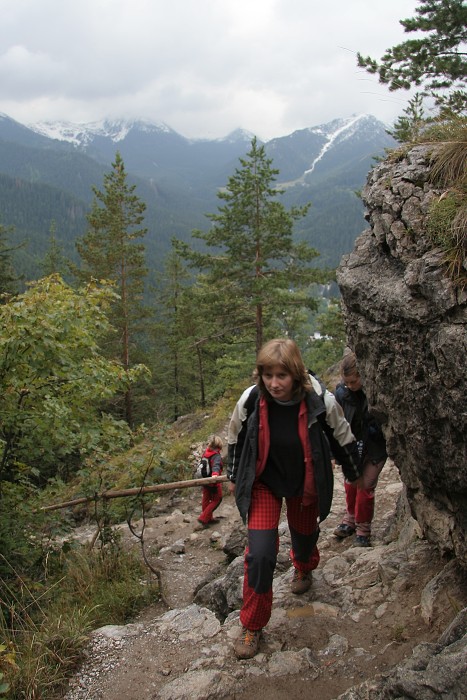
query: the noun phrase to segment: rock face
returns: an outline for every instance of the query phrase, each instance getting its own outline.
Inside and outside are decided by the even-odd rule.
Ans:
[[[417,698],[417,700],[450,699],[466,697],[467,691],[467,664],[466,660],[467,610],[462,610],[442,636],[437,644],[421,644],[414,649],[412,657],[388,673],[378,677],[346,692],[339,696],[338,700],[390,700],[394,698]]]
[[[428,146],[417,146],[398,162],[384,161],[370,173],[362,195],[367,208],[370,227],[359,236],[353,252],[342,259],[337,278],[342,295],[349,343],[356,353],[370,404],[375,413],[383,422],[389,453],[400,471],[412,512],[427,539],[437,545],[443,554],[455,557],[467,568],[467,547],[465,535],[467,527],[466,388],[466,294],[454,286],[445,274],[441,262],[441,251],[433,249],[426,232],[426,221],[430,203],[443,193],[429,184],[430,154]]]

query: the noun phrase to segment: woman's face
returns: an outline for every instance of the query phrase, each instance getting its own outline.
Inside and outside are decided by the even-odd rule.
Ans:
[[[267,390],[275,399],[282,401],[288,401],[292,399],[294,381],[293,376],[289,373],[280,365],[279,365],[263,369],[262,379]]]
[[[357,391],[362,388],[362,382],[360,376],[358,372],[353,373],[345,376],[344,379],[345,384],[350,391]]]

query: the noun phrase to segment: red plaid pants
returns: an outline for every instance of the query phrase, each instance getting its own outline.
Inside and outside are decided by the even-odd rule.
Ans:
[[[251,630],[261,630],[270,619],[272,604],[272,585],[279,544],[278,529],[283,499],[275,496],[265,484],[254,483],[248,517],[248,545],[245,552],[243,594],[243,603],[240,613],[240,620],[243,626]],[[287,517],[292,543],[291,556],[294,567],[304,572],[308,572],[316,568],[319,562],[319,552],[316,546],[319,534],[318,521],[318,503],[304,507],[301,497],[286,498]]]

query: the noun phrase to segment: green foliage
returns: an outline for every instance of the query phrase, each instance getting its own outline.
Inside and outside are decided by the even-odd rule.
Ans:
[[[40,264],[40,266],[44,277],[54,274],[59,274],[63,277],[68,268],[69,264],[62,251],[63,251],[62,247],[57,240],[57,226],[55,221],[52,221],[50,228],[49,248]]]
[[[135,555],[124,551],[114,543],[97,551],[80,548],[50,554],[59,560],[59,565],[53,577],[26,599],[16,601],[10,608],[9,614],[12,622],[9,627],[3,626],[3,635],[15,652],[16,665],[5,670],[11,687],[11,698],[30,697],[61,697],[60,692],[82,658],[83,649],[91,630],[105,624],[125,624],[138,610],[158,598],[158,586],[146,579],[142,563]]]
[[[8,669],[12,672],[17,670],[17,667],[15,659],[15,653],[10,650],[8,646],[4,644],[0,644],[0,669],[4,669],[4,670]],[[7,695],[11,687],[9,683],[4,680],[5,674],[0,670],[0,695]]]
[[[278,171],[272,168],[272,160],[266,157],[265,150],[254,138],[246,158],[240,158],[241,165],[229,179],[226,187],[218,193],[218,198],[223,201],[216,214],[207,215],[213,224],[208,232],[194,231],[194,237],[201,239],[212,252],[206,253],[192,251],[187,245],[178,244],[180,253],[193,266],[204,272],[205,298],[210,298],[208,316],[217,321],[218,333],[224,337],[224,345],[243,342],[251,347],[251,339],[255,338],[255,348],[259,349],[265,335],[277,330],[277,321],[286,307],[314,307],[315,301],[306,293],[312,281],[324,281],[326,274],[311,267],[310,263],[318,256],[318,252],[302,241],[295,242],[293,238],[293,223],[305,216],[309,205],[287,209],[277,200],[282,192],[273,185]]]
[[[460,197],[458,193],[450,192],[443,197],[432,203],[430,210],[428,226],[428,232],[435,242],[446,248],[450,247],[452,243],[452,224],[455,219],[460,203]]]
[[[467,71],[467,62],[464,48],[467,41],[467,6],[463,0],[418,0],[420,6],[415,9],[416,17],[399,21],[406,33],[419,32],[425,35],[404,42],[387,50],[379,62],[374,59],[358,54],[358,65],[365,68],[370,74],[378,74],[380,83],[388,85],[390,90],[408,89],[415,85],[424,87],[424,94],[433,96],[437,104],[461,113],[467,107],[467,94],[465,90]]]
[[[94,198],[91,211],[88,216],[89,229],[85,236],[77,242],[78,251],[86,269],[77,272],[86,279],[94,278],[118,281],[119,287],[123,287],[125,280],[125,271],[134,286],[133,290],[140,298],[142,289],[142,279],[146,273],[144,266],[144,247],[134,242],[145,236],[148,230],[141,226],[144,219],[144,213],[146,206],[134,193],[137,185],[128,185],[127,176],[121,155],[117,152],[111,172],[104,175],[104,187],[102,191],[95,187],[93,188]],[[124,303],[120,297],[119,304]]]
[[[89,229],[84,237],[77,241],[77,248],[80,256],[85,265],[85,270],[75,269],[75,274],[82,279],[104,279],[113,283],[118,293],[114,298],[109,309],[109,317],[117,332],[112,339],[106,338],[106,351],[110,357],[121,361],[126,372],[134,365],[131,355],[137,334],[143,330],[147,313],[143,306],[144,279],[147,273],[144,261],[144,245],[136,242],[147,234],[147,229],[142,227],[146,206],[134,193],[136,186],[127,184],[127,175],[122,158],[117,151],[112,171],[104,176],[104,187],[103,191],[93,187],[95,197],[90,214],[88,215]],[[124,416],[129,425],[134,425],[133,402],[129,386],[124,395]]]
[[[14,271],[12,253],[21,246],[10,246],[7,239],[11,236],[13,229],[10,227],[5,227],[0,222],[0,301],[3,301],[6,295],[15,293],[17,291],[18,277]]]
[[[341,307],[341,302],[333,298],[329,303],[326,310],[315,318],[315,327],[321,337],[311,338],[303,353],[305,364],[313,371],[320,376],[324,375],[329,368],[339,362],[342,357],[346,342],[346,332]]]
[[[111,290],[93,285],[74,291],[57,276],[51,276],[31,285],[28,291],[0,307],[1,328],[0,335],[0,385],[2,396],[0,431],[1,448],[0,479],[17,480],[22,473],[31,479],[36,473],[42,480],[61,472],[66,473],[70,466],[95,450],[105,450],[118,435],[128,441],[130,435],[123,425],[100,413],[100,404],[128,385],[141,371],[140,367],[125,373],[120,364],[105,359],[99,352],[98,341],[111,330],[105,313],[113,297]]]
[[[321,268],[334,268],[338,266],[343,254],[351,252],[356,238],[365,229],[364,206],[354,191],[362,187],[366,179],[366,175],[361,180],[344,183],[338,187],[331,187],[328,181],[312,188],[313,204],[303,222],[303,230],[300,235],[315,248],[320,251],[320,256],[312,264]],[[370,161],[367,165],[366,174],[375,164]]]
[[[140,488],[149,484],[170,482],[178,478],[177,464],[166,458],[166,439],[164,435],[152,451],[149,447],[146,453],[139,457],[126,452],[106,460],[94,459],[88,463],[79,472],[77,482],[72,485],[74,495],[87,497],[90,501],[81,507],[79,511],[75,511],[75,518],[85,521],[89,519],[102,524],[99,534],[99,540],[107,542],[106,529],[109,525],[128,520],[128,516],[134,511],[142,512],[144,508],[144,498],[139,495],[132,498],[105,499],[97,496],[108,490],[134,488]],[[53,497],[52,502],[60,502],[69,499],[60,495],[71,489],[65,486]]]
[[[63,514],[40,513],[39,506],[44,499],[31,486],[6,483],[2,504],[2,517],[0,521],[0,538],[2,543],[0,559],[1,608],[0,629],[18,664],[8,668],[0,661],[0,669],[4,672],[11,687],[11,697],[60,697],[64,684],[79,662],[90,630],[105,624],[125,624],[142,608],[158,598],[158,587],[143,567],[142,561],[135,551],[128,553],[122,549],[118,532],[109,526],[109,513],[103,508],[96,511],[99,535],[92,550],[75,545],[65,527]],[[138,463],[135,446],[114,475],[114,481],[126,478],[132,467],[134,480],[137,473],[144,471],[143,459]],[[173,442],[155,433],[145,440],[146,447],[153,440],[172,448]],[[80,487],[85,493],[93,475],[83,472],[82,476],[87,481]],[[48,497],[60,486],[56,484],[47,489]],[[139,446],[140,455],[146,454],[146,448]],[[159,471],[157,481],[163,480]],[[149,478],[157,474],[155,468]]]
[[[34,587],[36,581],[40,580],[42,576],[41,562],[42,558],[42,542],[38,534],[43,523],[43,518],[33,516],[31,503],[35,500],[36,488],[24,482],[14,484],[9,482],[2,483],[0,530],[0,578],[2,582],[2,588],[15,580],[15,571],[24,572],[24,585]],[[6,605],[7,600],[13,598],[17,595],[6,590],[2,597],[2,605]],[[6,608],[2,608],[2,613],[6,612]]]
[[[11,688],[10,684],[4,680],[6,675],[2,671],[9,671],[10,673],[14,673],[18,670],[18,666],[16,664],[16,655],[14,651],[11,647],[11,645],[4,644],[0,644],[0,670],[0,679],[0,695],[8,695]]]
[[[466,168],[467,156],[467,117],[445,109],[442,114],[433,119],[426,119],[412,130],[409,124],[406,134],[413,142],[429,144],[431,152],[431,164],[429,180],[434,186],[443,190],[439,198],[431,203],[427,221],[427,231],[434,245],[441,248],[444,253],[443,260],[449,277],[463,290],[467,284],[467,266],[466,262],[467,244],[467,172]],[[390,158],[398,158],[407,151],[407,147],[391,153]],[[403,129],[401,125],[400,140],[404,140]],[[414,107],[420,106],[420,101]],[[403,122],[401,117],[399,124]]]
[[[0,173],[0,199],[2,203],[2,220],[15,231],[11,239],[14,250],[12,258],[15,270],[28,280],[36,279],[41,276],[40,262],[49,247],[51,221],[56,221],[57,237],[66,257],[77,260],[77,255],[72,242],[83,230],[86,222],[85,217],[87,206],[83,201],[78,200],[63,190],[57,189],[38,181],[31,182],[19,180],[19,178]],[[0,153],[4,144],[0,144]]]
[[[92,609],[93,625],[99,626],[111,620],[113,624],[122,624],[133,618],[140,609],[154,600],[158,593],[157,586],[149,583],[144,565],[136,553],[127,552],[120,546],[118,538],[100,549],[89,551],[83,548],[72,550],[66,558],[63,572],[64,578],[61,584],[59,605],[53,605],[52,612],[58,615],[63,606],[76,606],[76,601],[79,601],[79,607],[85,606]]]
[[[10,688],[10,684],[8,683],[3,682],[4,673],[0,672],[0,695],[4,695],[8,692]]]
[[[212,325],[208,315],[204,315],[203,295],[197,293],[197,289],[192,287],[192,277],[185,268],[182,260],[175,247],[167,259],[164,271],[159,277],[160,293],[158,299],[158,319],[153,329],[153,347],[157,349],[153,356],[156,363],[152,369],[160,395],[164,397],[163,410],[168,419],[176,420],[180,415],[191,411],[194,405],[203,405],[206,400],[204,351],[212,352],[210,333]]]
[[[0,142],[0,160],[4,173],[0,173],[0,196],[3,224],[15,228],[14,244],[25,242],[24,246],[15,250],[13,261],[16,271],[28,280],[36,279],[44,274],[42,263],[50,248],[50,228],[52,220],[56,222],[57,243],[66,258],[76,265],[80,261],[74,242],[86,232],[87,220],[92,198],[92,184],[100,181],[104,174],[103,166],[73,150],[72,159],[63,161],[59,170],[52,171],[59,147],[54,143],[47,149],[25,149],[19,143]],[[146,221],[151,234],[146,241],[147,256],[153,270],[160,270],[162,261],[170,246],[171,235],[182,235],[188,239],[194,223],[199,226],[202,221],[202,203],[187,194],[186,188],[177,188],[176,193],[167,191],[167,187],[158,186],[156,192],[153,182],[139,179],[132,175],[130,180],[137,183],[138,191],[147,204]],[[12,160],[17,153],[21,153],[21,163],[17,168]],[[28,163],[36,172],[29,175]]]
[[[407,108],[403,110],[405,116],[399,116],[392,128],[388,132],[394,139],[401,143],[416,142],[426,128],[427,122],[424,117],[423,98],[421,94],[417,93],[413,98],[409,100]]]

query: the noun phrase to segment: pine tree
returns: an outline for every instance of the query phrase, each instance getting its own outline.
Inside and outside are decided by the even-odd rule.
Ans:
[[[122,158],[117,151],[112,171],[104,176],[104,185],[103,192],[94,186],[93,190],[95,197],[88,217],[89,229],[83,238],[77,241],[77,249],[85,266],[83,270],[74,270],[78,276],[85,279],[92,278],[112,282],[118,295],[110,311],[110,319],[116,331],[117,347],[110,345],[109,355],[118,357],[127,373],[132,365],[131,351],[134,347],[137,335],[142,329],[147,314],[143,305],[144,278],[148,274],[145,265],[144,244],[136,242],[147,234],[147,229],[142,226],[146,206],[134,192],[136,186],[127,184],[127,175]],[[133,405],[130,389],[125,394],[125,417],[129,425],[133,425]]]
[[[426,35],[409,40],[387,50],[379,62],[368,56],[357,55],[358,65],[365,68],[370,74],[378,74],[380,83],[388,85],[390,90],[408,89],[413,86],[424,86],[424,94],[433,96],[437,104],[461,113],[467,106],[466,80],[467,72],[467,54],[464,49],[467,41],[467,6],[463,0],[419,0],[419,7],[415,9],[416,17],[399,21],[406,33],[421,32]]]
[[[423,98],[420,93],[416,93],[413,98],[409,100],[407,108],[403,110],[404,114],[397,119],[392,128],[387,130],[388,134],[401,143],[415,142],[423,131],[427,124],[424,115],[423,102]]]
[[[153,346],[156,348],[157,366],[152,373],[158,376],[158,385],[165,398],[164,403],[167,413],[173,420],[177,420],[182,410],[184,380],[184,358],[183,345],[186,338],[186,332],[181,321],[184,292],[188,284],[189,276],[180,257],[174,249],[167,258],[163,272],[159,275],[158,320],[155,329]]]
[[[158,321],[155,328],[153,345],[158,362],[152,373],[157,377],[158,389],[164,397],[164,406],[175,420],[183,413],[192,411],[194,405],[205,406],[207,401],[221,387],[216,370],[217,359],[222,355],[223,338],[221,326],[213,315],[210,293],[201,275],[193,282],[192,276],[186,268],[174,242],[160,278],[158,302]]]
[[[309,335],[308,339],[302,343],[305,349],[303,355],[306,363],[316,374],[324,376],[331,366],[338,363],[342,357],[346,343],[346,333],[340,300],[334,299],[330,299],[322,312],[318,314],[314,320],[315,336]]]
[[[61,245],[57,242],[56,233],[56,224],[55,220],[52,220],[49,230],[50,235],[49,238],[49,247],[44,257],[40,263],[40,267],[44,276],[55,274],[59,274],[63,275],[63,272],[67,265],[67,261],[63,254]]]
[[[277,198],[283,192],[274,186],[278,171],[272,167],[272,160],[266,157],[265,150],[253,137],[250,151],[240,161],[241,165],[229,179],[225,188],[217,194],[224,203],[215,214],[207,214],[213,225],[207,232],[196,231],[192,234],[215,252],[208,253],[192,251],[188,246],[178,242],[180,253],[195,267],[205,272],[205,289],[210,298],[211,317],[225,327],[225,336],[238,337],[245,333],[245,329],[254,329],[256,352],[262,346],[265,329],[280,329],[280,318],[287,308],[304,306],[313,307],[315,302],[308,293],[311,282],[324,281],[326,274],[308,265],[319,254],[305,242],[295,243],[293,239],[294,222],[305,216],[309,206],[291,208],[288,212]]]
[[[14,270],[12,258],[12,253],[16,250],[24,245],[10,246],[8,243],[8,236],[12,233],[13,229],[0,224],[0,295],[10,295],[17,292],[17,283],[20,279],[16,274]],[[1,302],[5,301],[6,297],[0,298]]]

